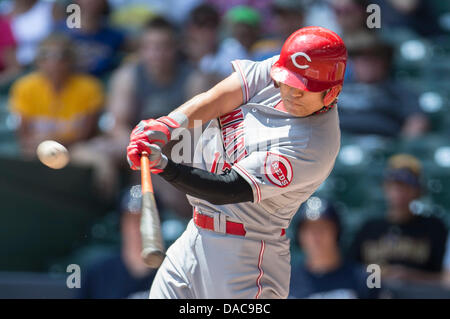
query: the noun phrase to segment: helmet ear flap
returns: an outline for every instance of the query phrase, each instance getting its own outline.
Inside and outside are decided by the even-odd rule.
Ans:
[[[324,106],[327,106],[331,104],[337,97],[341,91],[342,89],[342,85],[337,85],[333,87],[329,90],[329,91],[325,96],[323,100],[324,104]]]

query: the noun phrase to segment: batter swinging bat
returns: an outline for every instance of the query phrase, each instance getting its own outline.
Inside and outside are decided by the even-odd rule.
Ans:
[[[164,251],[164,247],[161,232],[161,226],[158,212],[153,192],[153,188],[151,180],[148,153],[143,152],[141,158],[141,178],[142,200],[142,206],[140,228],[142,244],[142,250],[141,255],[146,265],[151,268],[158,268],[161,264],[165,256]]]

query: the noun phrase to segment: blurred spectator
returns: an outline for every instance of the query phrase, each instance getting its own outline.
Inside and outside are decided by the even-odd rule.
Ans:
[[[113,114],[120,115],[116,119],[118,126],[123,125],[130,129],[140,120],[146,118],[155,118],[166,114],[183,103],[188,95],[185,88],[192,70],[190,66],[178,59],[177,33],[173,25],[163,18],[157,16],[147,24],[142,34],[138,60],[125,65],[114,73],[111,84],[111,107]]]
[[[212,5],[203,4],[195,8],[192,12],[191,12],[185,28],[184,52],[193,65],[198,65],[204,56],[214,55],[217,50],[219,40],[218,37],[218,31],[220,23],[220,18],[218,12]]]
[[[196,69],[188,84],[188,88],[189,96],[194,96],[208,90],[220,81],[224,76],[218,73],[217,66],[213,62],[217,57],[219,46],[219,34],[220,18],[218,12],[213,6],[206,4],[202,4],[194,9],[190,15],[185,30],[183,44],[184,53],[190,62]]]
[[[76,49],[78,69],[92,74],[98,76],[103,76],[106,72],[111,71],[114,67],[118,65],[120,50],[125,48],[125,37],[122,32],[110,26],[108,21],[109,7],[107,0],[77,0],[76,3],[80,6],[81,14],[81,28],[70,28],[64,23],[58,27],[58,30],[67,34],[74,42]]]
[[[20,67],[17,61],[16,56],[16,49],[17,45],[11,27],[10,23],[10,19],[4,16],[0,16],[0,88],[1,88],[9,84],[20,72]]]
[[[114,126],[111,130],[111,134],[122,134],[128,138],[131,130],[142,118],[156,118],[169,112],[183,103],[187,96],[185,88],[192,70],[190,66],[178,59],[177,33],[173,25],[161,17],[154,17],[146,26],[142,33],[137,60],[129,62],[116,71],[111,78],[108,110],[114,120]]]
[[[371,3],[367,0],[333,0],[329,2],[336,16],[336,20],[339,25],[341,29],[342,37],[345,34],[351,34],[356,32],[362,29],[367,29],[366,22],[366,12],[367,6]]]
[[[336,17],[336,21],[339,26],[340,30],[339,34],[345,42],[347,47],[352,47],[356,44],[370,32],[374,32],[378,29],[369,29],[366,24],[366,20],[368,15],[366,11],[367,7],[370,3],[369,0],[331,0],[331,7]]]
[[[52,9],[53,5],[50,1],[28,0],[13,0],[3,13],[7,16],[10,21],[13,35],[17,44],[16,57],[20,65],[25,66],[31,65],[35,58],[37,51],[40,42],[50,34],[53,26]]]
[[[294,32],[303,27],[305,9],[302,1],[296,0],[274,0],[272,7],[274,30],[274,35],[269,37],[264,38],[257,42],[252,48],[253,54],[255,60],[264,60],[280,53],[284,41]]]
[[[76,142],[84,140],[92,136],[96,130],[97,117],[103,105],[104,99],[101,83],[90,76],[76,73],[73,67],[74,63],[73,47],[69,39],[62,35],[55,34],[44,40],[39,49],[37,60],[37,71],[18,79],[12,86],[10,98],[10,103],[12,111],[21,117],[20,126],[18,131],[21,147],[25,155],[34,156],[36,147],[41,142],[48,139],[55,140],[65,145],[70,145]]]
[[[305,263],[292,269],[290,291],[290,298],[314,298],[339,299],[372,298],[376,296],[376,288],[368,289],[366,282],[368,274],[361,265],[344,260],[339,250],[339,239],[341,231],[341,223],[335,208],[324,200],[317,197],[311,197],[299,210],[300,217],[296,230],[296,237],[305,255]]]
[[[156,272],[145,265],[141,257],[141,251],[142,247],[140,233],[140,214],[128,213],[121,214],[120,226],[121,230],[122,240],[120,253],[103,259],[96,262],[91,265],[83,272],[81,286],[78,297],[85,299],[107,299],[132,298],[147,299],[152,281]]]
[[[394,50],[391,46],[382,42],[374,33],[369,32],[347,46],[350,58],[349,62],[351,74],[349,80],[344,85],[342,92],[339,97],[340,128],[345,132],[355,134],[372,134],[391,137],[402,135],[408,137],[415,137],[424,133],[428,128],[428,119],[421,111],[418,104],[418,98],[414,92],[396,82],[390,77],[391,73]]]
[[[187,86],[190,81],[191,67],[177,59],[177,36],[174,26],[162,17],[155,17],[146,26],[142,33],[139,52],[137,61],[132,61],[117,70],[111,78],[106,112],[104,118],[108,124],[103,135],[92,139],[87,142],[75,145],[71,150],[71,159],[77,163],[93,167],[96,174],[96,184],[106,197],[111,197],[117,193],[118,183],[117,167],[125,164],[129,173],[126,161],[126,150],[129,140],[129,135],[132,129],[141,119],[156,118],[169,113],[188,99]],[[155,186],[156,194],[165,205],[174,207],[177,212],[191,214],[191,210],[184,195],[176,190],[162,179],[155,176],[153,183],[161,186]],[[134,174],[132,184],[139,184],[139,174]],[[180,197],[179,202],[172,200],[176,197]]]
[[[381,26],[382,29],[386,29],[385,32],[390,32],[396,29],[401,29],[412,30],[420,36],[427,37],[443,33],[438,23],[438,17],[434,14],[431,1],[419,0],[375,0],[370,2],[380,5],[382,13]]]
[[[250,7],[242,6],[238,6],[233,8],[228,11],[225,17],[230,31],[231,39],[237,40],[244,50],[248,53],[251,49],[254,44],[258,39],[260,35],[260,31],[261,17],[258,11]]]
[[[214,55],[205,56],[200,63],[200,69],[206,73],[214,73],[219,75],[221,79],[233,72],[230,62],[236,59],[251,59],[251,48],[259,38],[261,18],[260,14],[253,8],[245,6],[238,6],[232,8],[226,13],[225,20],[228,36],[221,42],[217,51]]]
[[[384,189],[387,205],[387,215],[381,219],[369,220],[357,233],[350,251],[352,256],[358,261],[367,264],[379,264],[382,271],[382,279],[417,280],[439,280],[441,276],[443,261],[447,238],[447,230],[442,221],[434,217],[426,217],[415,214],[411,211],[411,203],[419,198],[422,192],[421,169],[421,164],[415,157],[405,154],[397,154],[390,158],[385,172]]]

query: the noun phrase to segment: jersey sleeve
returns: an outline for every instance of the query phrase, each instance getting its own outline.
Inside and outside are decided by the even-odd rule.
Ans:
[[[253,202],[257,203],[266,199],[295,191],[306,193],[312,193],[329,175],[334,165],[335,156],[331,156],[329,153],[319,154],[314,152],[310,152],[306,149],[302,152],[292,150],[284,148],[275,148],[268,151],[254,152],[245,158],[235,164],[232,168],[246,180],[251,185],[253,192]]]
[[[238,75],[240,80],[244,99],[244,104],[246,103],[261,90],[268,86],[271,80],[270,74],[270,70],[272,66],[278,58],[278,56],[274,56],[274,57],[258,62],[247,60],[235,60],[231,62],[234,70]]]

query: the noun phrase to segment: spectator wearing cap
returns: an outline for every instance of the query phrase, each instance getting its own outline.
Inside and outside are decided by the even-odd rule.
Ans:
[[[387,204],[387,212],[385,217],[367,221],[357,234],[350,249],[351,255],[355,260],[365,264],[377,264],[381,267],[382,275],[381,280],[397,279],[402,280],[437,280],[441,278],[442,267],[447,237],[447,229],[441,220],[435,217],[427,217],[414,214],[411,210],[411,203],[422,195],[422,181],[421,162],[416,158],[407,154],[396,154],[389,159],[384,178],[384,191]]]
[[[420,136],[428,130],[429,120],[419,108],[417,94],[408,88],[401,85],[390,77],[394,52],[393,47],[383,41],[372,32],[367,32],[348,44],[350,72],[351,76],[344,86],[339,98],[340,127],[343,132],[358,135],[365,135],[369,134],[390,137],[403,136],[409,138]]]
[[[298,0],[275,0],[272,5],[273,23],[274,35],[259,40],[252,48],[253,55],[255,60],[264,60],[280,53],[282,45],[289,36],[304,25],[304,14],[305,10],[303,2]]]
[[[290,298],[314,298],[339,299],[372,298],[376,296],[376,290],[369,289],[366,284],[367,273],[361,265],[346,261],[340,253],[339,240],[342,227],[339,216],[332,204],[317,197],[312,197],[300,207],[299,218],[296,229],[296,238],[305,256],[304,264],[293,268],[291,273]]]
[[[249,52],[254,44],[257,40],[260,34],[261,16],[259,12],[252,8],[247,6],[238,6],[229,10],[226,15],[225,18],[231,33],[231,38],[237,40],[244,49]]]
[[[251,59],[251,49],[258,39],[260,34],[261,17],[258,11],[248,6],[237,6],[230,9],[226,14],[224,18],[228,36],[221,42],[215,55],[205,56],[200,63],[200,69],[206,73],[214,73],[219,75],[220,79],[222,79],[229,75],[232,71],[231,61],[238,59]]]
[[[271,6],[274,0],[203,0],[204,2],[214,6],[218,10],[221,17],[222,17],[231,9],[237,6],[242,6],[242,5],[250,7],[256,10],[261,13],[262,17],[263,25],[264,32],[266,32],[270,29],[272,21],[271,18]]]

